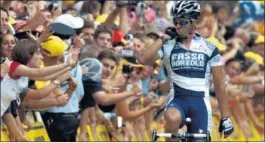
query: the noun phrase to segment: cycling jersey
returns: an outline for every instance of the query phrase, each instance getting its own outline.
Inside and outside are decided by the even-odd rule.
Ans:
[[[209,41],[196,34],[192,40],[191,45],[189,49],[185,48],[184,45],[174,40],[171,40],[164,44],[159,53],[160,58],[162,58],[165,65],[168,77],[170,81],[171,88],[169,93],[172,97],[168,104],[166,109],[171,108],[176,108],[181,114],[181,123],[180,128],[186,123],[184,119],[188,117],[192,119],[191,124],[187,125],[189,133],[206,133],[211,131],[211,127],[212,113],[209,98],[211,67],[218,66],[222,65],[221,57],[216,46]]]
[[[175,40],[171,40],[165,43],[159,52],[160,57],[163,61],[165,65],[168,77],[171,82],[171,88],[170,93],[175,96],[200,96],[204,97],[209,98],[210,79],[211,67],[218,66],[222,65],[221,57],[219,52],[215,45],[209,41],[201,37],[199,34],[195,34],[194,38],[192,40],[191,44],[190,49],[185,48],[183,44],[180,43]]]

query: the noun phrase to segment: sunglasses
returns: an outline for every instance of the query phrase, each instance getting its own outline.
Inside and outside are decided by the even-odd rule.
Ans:
[[[188,19],[184,19],[186,20],[181,20],[177,22],[178,21],[174,21],[175,26],[179,25],[180,26],[184,26],[188,24],[190,24],[188,23],[192,21]]]

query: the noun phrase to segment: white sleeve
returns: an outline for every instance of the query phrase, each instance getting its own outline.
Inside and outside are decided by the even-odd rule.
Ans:
[[[209,61],[210,67],[219,66],[223,65],[222,59],[220,54],[217,48],[215,48],[211,55],[211,56]]]

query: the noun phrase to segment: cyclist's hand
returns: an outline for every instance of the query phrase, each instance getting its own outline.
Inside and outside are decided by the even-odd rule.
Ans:
[[[220,122],[219,130],[221,138],[224,132],[224,138],[226,138],[232,134],[234,130],[234,127],[232,121],[229,117],[223,117]]]
[[[172,40],[173,39],[177,36],[177,32],[175,27],[168,27],[165,31],[164,35],[162,36],[168,40]]]

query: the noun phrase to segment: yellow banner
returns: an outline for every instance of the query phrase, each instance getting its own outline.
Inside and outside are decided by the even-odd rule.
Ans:
[[[6,142],[10,141],[8,134],[8,133],[7,129],[5,125],[1,125],[1,129],[0,133],[1,137],[0,136],[1,141],[0,139],[1,142]]]
[[[261,141],[261,138],[255,126],[254,125],[252,120],[248,120],[248,121],[250,128],[251,135],[250,136],[248,139],[248,141]]]
[[[98,125],[97,128],[97,134],[99,141],[111,141],[107,130],[106,131],[105,125]]]
[[[91,130],[91,126],[89,125],[87,125],[87,131],[86,138],[89,139],[85,141],[94,142],[95,141]],[[77,133],[77,137],[80,133],[80,128],[78,128]],[[79,141],[78,137],[76,140],[77,141]]]
[[[41,122],[34,122],[36,123],[32,123],[32,128],[31,130],[25,129],[25,131],[26,137],[30,140],[28,141],[41,142],[49,142],[50,140],[45,128],[44,124]]]

